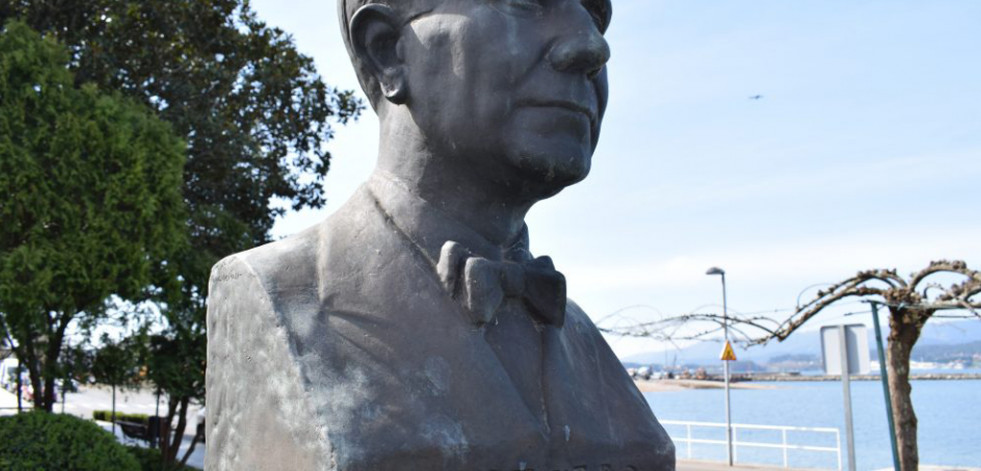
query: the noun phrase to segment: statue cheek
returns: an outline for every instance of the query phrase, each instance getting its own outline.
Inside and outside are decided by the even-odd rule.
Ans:
[[[545,14],[539,9],[526,10],[520,5],[529,4],[537,4],[537,0],[490,0],[477,10],[471,17],[460,38],[462,43],[469,43],[474,50],[479,50],[480,59],[482,63],[481,72],[497,78],[498,82],[517,84],[537,62],[541,62],[543,44],[545,43],[544,30],[541,26]]]

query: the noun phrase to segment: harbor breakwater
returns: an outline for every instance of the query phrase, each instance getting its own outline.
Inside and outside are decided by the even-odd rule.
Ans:
[[[840,381],[840,375],[808,375],[777,373],[754,373],[752,374],[734,374],[730,376],[731,381],[735,382],[752,381],[764,381],[768,382],[781,381]],[[981,379],[981,373],[914,373],[910,375],[910,380],[976,380]],[[876,374],[870,374],[866,375],[849,375],[850,381],[880,381],[880,375]],[[723,381],[723,378],[721,376],[711,378],[712,380]]]

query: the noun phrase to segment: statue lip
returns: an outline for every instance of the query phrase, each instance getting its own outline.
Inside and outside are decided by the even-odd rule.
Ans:
[[[553,107],[565,109],[585,115],[593,126],[598,122],[597,114],[591,107],[569,100],[535,99],[523,100],[518,102],[518,107]]]

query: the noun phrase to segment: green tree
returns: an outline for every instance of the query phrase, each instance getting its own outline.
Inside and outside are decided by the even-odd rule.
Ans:
[[[167,267],[178,272],[180,283],[171,286],[160,281],[167,338],[190,356],[180,357],[187,375],[160,384],[169,398],[168,422],[178,415],[174,441],[183,435],[188,401],[203,401],[205,360],[205,303],[210,267],[223,256],[267,242],[269,229],[282,210],[269,208],[272,201],[285,202],[294,208],[319,207],[325,202],[322,185],[331,157],[324,144],[333,136],[332,123],[344,123],[357,116],[363,106],[350,91],[341,91],[324,84],[311,59],[297,52],[290,35],[259,20],[246,0],[131,0],[49,1],[0,0],[0,18],[19,17],[36,29],[51,33],[72,48],[71,66],[79,83],[93,82],[105,90],[117,90],[155,108],[188,143],[183,192],[189,211],[186,227],[190,242],[189,249],[170,259]],[[178,451],[176,445],[162,455],[171,464]]]
[[[188,143],[184,195],[191,209],[190,226],[196,255],[211,255],[200,264],[206,272],[215,258],[267,241],[269,229],[282,210],[268,208],[272,200],[287,199],[293,208],[320,207],[325,201],[321,185],[328,169],[330,155],[324,145],[333,135],[330,120],[342,123],[357,115],[362,107],[351,91],[340,91],[326,85],[316,71],[312,59],[297,52],[289,35],[260,21],[244,0],[132,0],[48,1],[0,0],[0,18],[19,17],[37,30],[54,35],[72,50],[71,67],[78,83],[94,83],[104,90],[118,90],[155,108]],[[198,272],[190,285],[205,288]]]
[[[162,456],[172,456],[167,463],[174,463],[183,437],[183,431],[189,426],[187,415],[191,398],[204,398],[205,390],[204,374],[206,351],[206,338],[193,338],[194,333],[187,332],[180,334],[176,333],[176,329],[171,329],[165,333],[149,336],[147,363],[148,380],[160,391],[166,392],[170,399],[167,404],[167,418],[177,418],[177,423],[173,429],[182,432],[175,434],[167,441],[161,443]],[[200,438],[195,432],[194,439],[179,462],[183,466],[193,452]]]
[[[141,381],[139,373],[141,353],[140,335],[135,335],[116,342],[110,339],[107,335],[103,334],[100,347],[95,351],[91,364],[91,373],[96,383],[110,386],[112,399],[111,406],[112,431],[115,435],[116,409],[116,388],[137,387]]]
[[[35,408],[52,410],[55,381],[64,377],[60,360],[67,328],[73,320],[93,320],[104,314],[104,301],[113,294],[132,299],[143,298],[157,262],[165,260],[179,249],[185,236],[183,203],[180,194],[184,144],[148,107],[116,94],[102,92],[94,85],[77,86],[68,65],[71,58],[68,49],[40,35],[21,22],[6,22],[0,35],[0,195],[0,301],[0,322],[11,338],[14,352],[27,370],[34,391]]]
[[[62,376],[57,380],[60,381],[61,403],[61,413],[64,413],[65,404],[68,400],[67,394],[78,392],[78,385],[83,384],[89,381],[91,377],[93,356],[84,344],[70,345],[71,341],[66,340],[61,356],[59,360],[61,366],[60,371]]]

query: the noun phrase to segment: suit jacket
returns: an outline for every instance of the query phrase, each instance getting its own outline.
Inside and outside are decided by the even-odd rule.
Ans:
[[[475,324],[469,312],[447,292],[434,268],[443,242],[466,240],[470,251],[490,259],[505,259],[510,252],[528,250],[525,239],[506,249],[494,246],[399,185],[396,179],[376,175],[328,220],[295,236],[225,258],[213,268],[208,303],[207,470],[289,469],[294,470],[674,470],[674,446],[652,414],[650,408],[589,318],[573,302],[568,304],[562,327],[536,322],[520,302],[507,299],[489,324]]]

